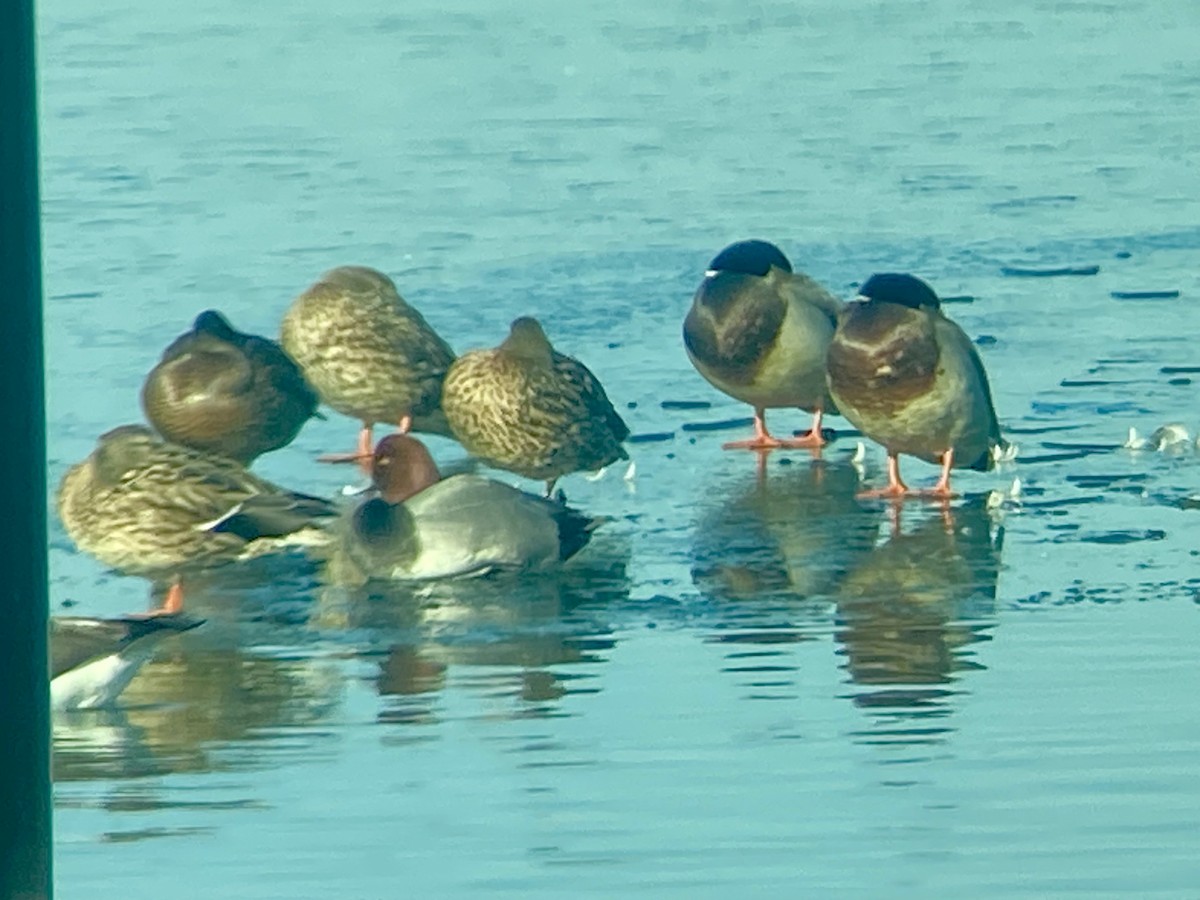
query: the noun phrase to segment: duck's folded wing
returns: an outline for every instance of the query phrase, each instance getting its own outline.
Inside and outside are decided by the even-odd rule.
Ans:
[[[282,492],[273,494],[257,494],[240,501],[218,518],[199,527],[215,533],[231,533],[248,542],[264,538],[282,537],[333,518],[339,513],[332,501],[298,493]]]
[[[499,482],[476,476],[462,475],[444,480],[408,501],[406,505],[415,520],[420,551],[413,565],[413,577],[447,577],[454,574],[467,574],[490,568],[523,568],[542,565],[560,559],[559,533],[555,515],[558,505]]]

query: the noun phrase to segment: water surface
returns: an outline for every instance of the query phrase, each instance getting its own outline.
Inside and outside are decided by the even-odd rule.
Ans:
[[[417,596],[396,589],[330,590],[304,561],[292,557],[197,583],[188,601],[209,623],[164,650],[112,712],[64,717],[55,724],[56,877],[60,896],[617,896],[1194,896],[1200,747],[1195,657],[1200,513],[1178,504],[1200,486],[1195,456],[1120,451],[1127,429],[1180,420],[1195,428],[1200,231],[1198,8],[1134,2],[894,2],[579,4],[292,4],[285,9],[215,0],[173,5],[65,1],[40,7],[51,481],[88,452],[101,431],[140,418],[136,391],[160,351],[202,308],[219,307],[240,327],[273,335],[288,301],[326,267],[352,262],[379,266],[458,350],[497,343],[515,316],[536,313],[560,348],[588,362],[637,433],[670,436],[634,445],[636,478],[566,479],[571,502],[613,519],[563,573],[519,581],[445,586]],[[909,503],[899,515],[858,499],[850,436],[822,454],[773,454],[759,474],[752,456],[719,450],[739,429],[706,429],[748,412],[703,383],[684,357],[678,329],[705,262],[727,241],[751,235],[775,239],[798,265],[845,296],[874,270],[913,270],[957,302],[946,308],[981,345],[1003,425],[1022,448],[1017,464],[958,480],[965,497],[948,509]],[[152,589],[77,554],[55,521],[50,542],[54,608],[101,616],[144,608]],[[261,473],[306,491],[335,492],[350,476],[313,458],[349,444],[356,425],[334,414],[258,464]],[[1023,502],[989,510],[986,495],[1021,477]],[[802,413],[773,413],[779,429],[807,427]],[[882,478],[882,452],[869,448],[866,479]],[[907,460],[911,481],[933,482],[933,468]],[[663,401],[709,402],[709,408],[663,408]],[[462,453],[435,439],[439,459]]]

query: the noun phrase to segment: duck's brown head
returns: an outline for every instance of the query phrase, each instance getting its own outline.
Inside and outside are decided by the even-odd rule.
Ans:
[[[378,442],[373,455],[372,477],[375,487],[386,502],[394,504],[402,502],[439,481],[441,477],[435,462],[424,444],[419,440],[407,434],[393,434],[385,437]]]
[[[539,322],[534,317],[520,317],[512,323],[509,337],[501,344],[501,350],[519,359],[549,365],[553,362],[553,348]]]

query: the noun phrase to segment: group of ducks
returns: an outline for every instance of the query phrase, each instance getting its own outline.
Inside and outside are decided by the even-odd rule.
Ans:
[[[346,266],[330,270],[294,300],[284,317],[279,342],[235,330],[219,312],[208,311],[168,347],[145,381],[140,399],[149,425],[123,425],[102,435],[92,453],[65,473],[56,496],[59,516],[74,544],[117,571],[148,576],[170,584],[163,613],[125,618],[118,642],[128,657],[140,638],[193,626],[181,611],[185,573],[297,545],[315,548],[343,578],[419,581],[552,566],[582,550],[603,520],[570,508],[554,484],[566,474],[600,470],[627,456],[623,444],[631,433],[593,373],[581,362],[555,350],[535,318],[519,317],[500,346],[457,355],[383,273],[366,267]],[[686,353],[711,384],[755,409],[755,437],[725,446],[760,450],[823,445],[822,416],[837,412],[889,452],[889,484],[869,495],[899,498],[916,493],[949,498],[951,468],[989,469],[1007,446],[1001,437],[983,364],[965,332],[943,316],[934,290],[910,274],[877,274],[863,284],[855,301],[844,305],[764,240],[731,244],[712,260],[682,328]],[[321,403],[362,423],[355,451],[322,459],[357,462],[372,478],[370,494],[346,511],[331,500],[284,489],[248,471],[256,457],[290,443]],[[468,471],[442,474],[415,431],[453,437],[479,462],[546,483],[543,497]],[[815,414],[811,431],[799,438],[779,439],[766,430],[766,409],[797,406]],[[901,452],[942,464],[942,477],[931,491],[911,491],[899,477]],[[398,430],[373,443],[376,424],[394,425]]]

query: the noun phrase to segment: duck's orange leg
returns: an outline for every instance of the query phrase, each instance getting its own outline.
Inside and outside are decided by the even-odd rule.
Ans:
[[[341,454],[328,454],[318,457],[319,462],[336,464],[345,463],[357,463],[369,475],[371,471],[371,461],[373,457],[372,424],[364,422],[360,430],[356,452]]]
[[[858,498],[889,498],[894,500],[923,497],[948,501],[956,496],[950,489],[950,473],[953,463],[953,449],[945,451],[942,456],[942,472],[938,482],[932,489],[912,490],[900,479],[898,455],[891,452],[888,455],[888,472],[889,482],[886,487],[860,493]]]
[[[888,483],[886,487],[858,493],[858,498],[886,498],[896,500],[901,499],[911,494],[910,490],[900,477],[898,455],[889,451],[887,459],[888,465]]]
[[[796,438],[780,439],[770,434],[765,423],[765,409],[755,407],[754,414],[755,434],[753,438],[723,444],[723,449],[746,449],[760,451],[779,449],[818,449],[826,444],[821,432],[822,411],[818,409],[814,414],[813,424],[809,432]]]
[[[177,578],[171,585],[166,594],[159,612],[162,614],[177,614],[183,612],[183,591],[181,581]]]

